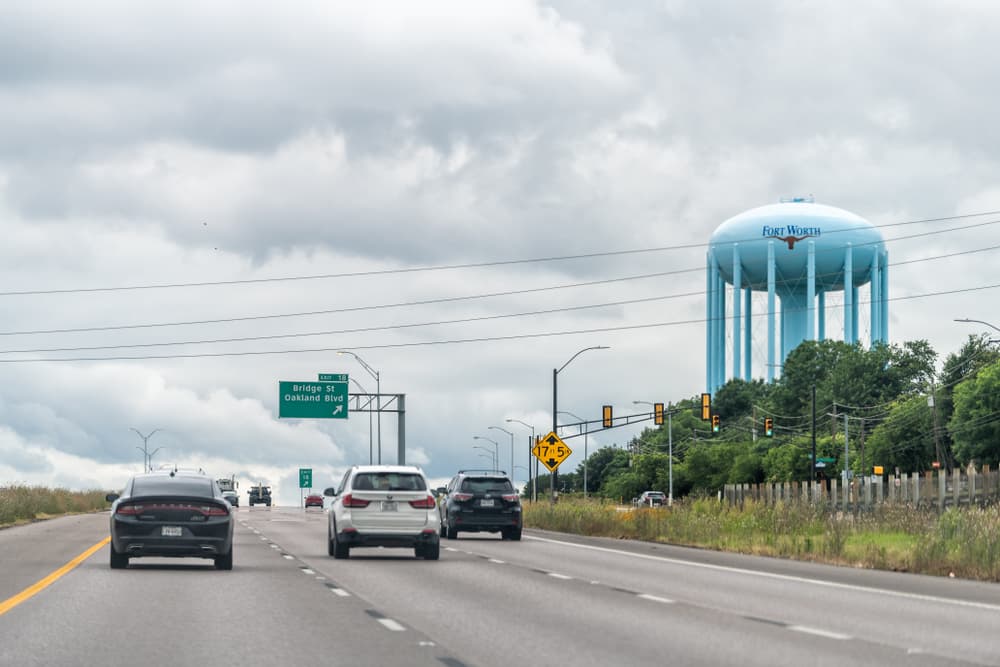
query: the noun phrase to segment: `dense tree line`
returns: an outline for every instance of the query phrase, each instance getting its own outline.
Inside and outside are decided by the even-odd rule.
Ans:
[[[720,417],[720,431],[713,434],[710,423],[700,420],[700,393],[671,406],[674,496],[715,493],[725,484],[808,480],[812,472],[812,444],[815,431],[818,471],[820,477],[840,477],[846,465],[852,475],[870,475],[878,464],[888,473],[1000,464],[1000,353],[986,336],[971,336],[957,353],[951,354],[937,371],[937,354],[925,340],[867,348],[838,341],[805,341],[789,354],[777,382],[730,380],[712,396],[712,412]],[[589,455],[586,473],[588,493],[625,502],[646,490],[668,489],[668,425],[659,426],[646,429],[624,447],[605,447]],[[561,471],[558,478],[561,492],[583,492],[584,468],[582,462],[575,472]],[[539,498],[548,493],[550,480],[545,475],[538,480]],[[773,421],[773,435],[767,438],[763,428],[767,417]],[[813,422],[814,392],[816,417]]]

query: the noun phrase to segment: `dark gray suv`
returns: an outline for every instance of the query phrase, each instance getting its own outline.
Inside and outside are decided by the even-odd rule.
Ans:
[[[522,510],[519,496],[509,477],[503,471],[460,470],[444,490],[439,505],[441,516],[441,536],[450,539],[456,539],[459,532],[499,532],[503,540],[520,540],[522,533]]]

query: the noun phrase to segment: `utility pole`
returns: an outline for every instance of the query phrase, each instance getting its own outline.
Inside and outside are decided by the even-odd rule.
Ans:
[[[932,377],[931,382],[931,394],[928,399],[932,412],[933,426],[936,455],[936,459],[940,465],[944,465],[942,458],[942,452],[940,430],[938,418],[938,412],[936,403],[935,388],[934,382]]]
[[[844,473],[844,484],[847,485],[849,477],[849,454],[848,441],[849,437],[848,422],[848,414],[845,412],[844,417],[845,450]]]
[[[814,485],[816,481],[816,389],[815,384],[812,387],[812,446],[811,475],[811,480]]]

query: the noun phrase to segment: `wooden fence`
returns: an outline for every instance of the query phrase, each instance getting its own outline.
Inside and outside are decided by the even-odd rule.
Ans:
[[[1000,501],[1000,471],[984,466],[978,473],[974,468],[964,471],[955,469],[950,474],[944,471],[930,471],[923,473],[903,473],[898,476],[854,478],[847,485],[836,479],[814,482],[785,482],[754,484],[726,484],[722,493],[722,500],[732,505],[741,505],[748,500],[767,504],[796,502],[822,504],[832,509],[850,511],[887,503],[897,503],[936,509],[942,511],[947,507],[990,503]]]

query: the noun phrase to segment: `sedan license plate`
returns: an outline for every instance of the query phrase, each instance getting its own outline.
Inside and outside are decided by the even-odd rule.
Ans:
[[[397,505],[396,501],[381,501],[381,511],[397,511]]]
[[[480,506],[483,507],[493,507],[494,505],[494,500],[492,499],[482,499],[480,502]]]
[[[178,537],[182,536],[182,528],[179,526],[163,526],[161,530],[161,535],[165,537]]]

